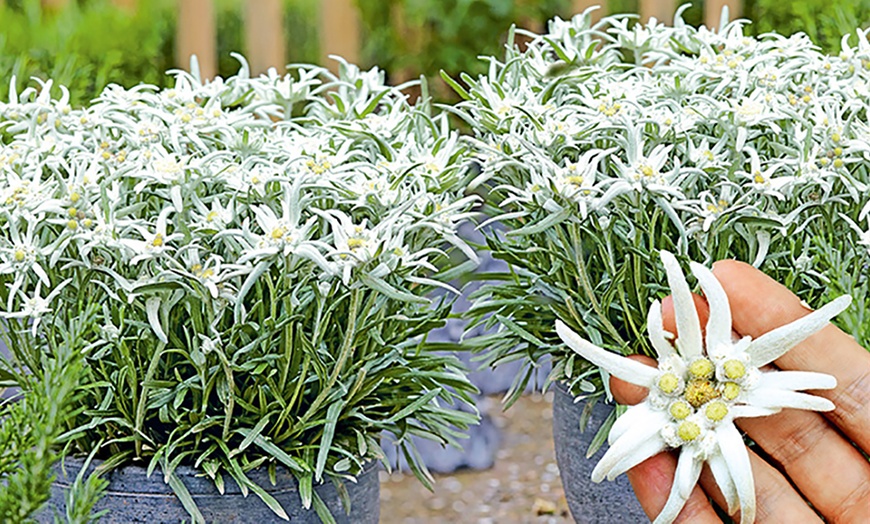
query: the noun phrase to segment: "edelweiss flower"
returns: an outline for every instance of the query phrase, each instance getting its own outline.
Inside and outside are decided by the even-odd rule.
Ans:
[[[584,358],[618,378],[649,389],[650,393],[645,401],[631,408],[613,424],[608,439],[611,446],[592,473],[592,481],[610,480],[650,457],[669,448],[681,448],[675,478],[668,501],[654,523],[670,523],[677,517],[698,479],[704,462],[708,464],[732,514],[739,506],[742,524],[752,523],[755,518],[755,491],[749,456],[741,435],[733,422],[735,418],[767,416],[786,408],[831,411],[835,405],[827,399],[799,392],[808,389],[830,389],[836,386],[835,378],[827,374],[797,371],[764,371],[760,369],[827,325],[830,320],[850,304],[852,298],[844,295],[806,316],[754,339],[748,336],[734,341],[729,302],[722,287],[710,270],[694,262],[690,265],[706,297],[710,311],[705,340],[689,287],[674,255],[663,250],[661,254],[673,296],[678,339],[672,345],[662,323],[661,304],[657,301],[652,304],[648,318],[648,335],[658,355],[657,369],[607,351],[583,339],[558,320],[555,328],[565,343]]]

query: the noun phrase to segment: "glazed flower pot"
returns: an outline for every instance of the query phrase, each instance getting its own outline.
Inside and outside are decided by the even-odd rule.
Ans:
[[[576,403],[564,384],[558,383],[554,385],[553,418],[553,429],[556,457],[569,509],[575,521],[581,524],[638,523],[649,521],[641,507],[626,476],[622,475],[613,482],[592,483],[591,472],[607,448],[605,444],[593,457],[586,458],[586,452],[599,427],[609,413],[610,407],[600,403],[596,404],[585,431],[580,432],[580,423],[584,402]]]
[[[128,466],[112,472],[105,477],[110,483],[94,511],[109,510],[108,514],[100,519],[100,523],[161,523],[190,521],[190,516],[157,470],[148,478],[144,467]],[[191,494],[206,522],[235,523],[259,523],[284,522],[254,492],[244,496],[239,487],[228,475],[224,475],[225,493],[220,495],[211,479],[198,470],[188,467],[177,467],[176,473]],[[379,483],[377,462],[371,462],[358,477],[356,483],[345,482],[351,503],[351,514],[345,513],[338,493],[333,483],[329,481],[315,487],[315,491],[325,503],[338,523],[352,524],[376,524],[379,520]],[[296,480],[290,473],[278,468],[275,486],[270,482],[267,471],[263,469],[248,472],[248,477],[261,486],[281,504],[293,523],[317,524],[321,522],[313,508],[307,510],[302,507]],[[66,508],[65,498],[84,462],[79,459],[66,459],[63,470],[58,466],[57,478],[52,487],[48,508],[39,515],[38,522],[52,522],[55,511],[62,516]]]

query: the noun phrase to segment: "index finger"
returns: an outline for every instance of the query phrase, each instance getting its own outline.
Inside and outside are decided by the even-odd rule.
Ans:
[[[834,326],[830,325],[805,340],[776,360],[775,364],[782,369],[815,371],[833,375],[838,381],[835,389],[813,393],[830,399],[836,406],[836,410],[824,414],[864,451],[870,450],[870,354],[851,337]],[[717,262],[713,267],[713,272],[724,288],[730,302],[733,326],[737,332],[754,338],[806,315],[810,312],[791,291],[757,269],[745,263],[729,260]]]

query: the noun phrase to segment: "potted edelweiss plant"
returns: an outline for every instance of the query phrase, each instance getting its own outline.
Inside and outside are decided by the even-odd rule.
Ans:
[[[806,302],[814,305],[849,293],[860,306],[840,316],[839,323],[863,343],[870,329],[860,311],[869,304],[867,268],[870,264],[870,173],[870,128],[867,124],[870,77],[870,47],[865,30],[843,38],[840,56],[823,56],[804,35],[747,37],[743,33],[744,21],[725,22],[717,31],[687,26],[677,11],[674,26],[635,23],[632,15],[606,17],[593,25],[587,12],[568,21],[553,19],[546,35],[527,34],[527,48],[510,45],[503,61],[490,57],[488,75],[447,80],[464,100],[451,110],[472,129],[481,174],[471,183],[486,192],[488,244],[495,257],[509,262],[512,271],[477,293],[470,314],[475,323],[497,328],[497,332],[466,342],[478,348],[491,366],[520,359],[527,364],[507,398],[510,404],[548,357],[553,365],[547,381],[556,383],[555,431],[562,475],[574,516],[585,522],[584,505],[606,501],[611,512],[625,509],[628,521],[644,517],[629,491],[619,505],[583,483],[593,468],[581,455],[596,453],[623,408],[596,407],[608,396],[607,367],[569,349],[556,334],[557,319],[586,340],[617,354],[656,355],[646,333],[649,304],[668,293],[658,253],[664,248],[682,259],[708,263],[729,257],[751,263],[795,291]],[[591,421],[600,431],[579,433]]]
[[[427,297],[464,269],[460,257],[448,257],[454,247],[474,259],[475,255],[454,231],[478,198],[463,195],[468,152],[442,116],[431,116],[425,101],[412,108],[398,89],[384,85],[382,72],[342,64],[339,76],[306,65],[252,79],[243,59],[238,75],[203,83],[192,61],[192,73],[178,72],[175,88],[159,90],[143,84],[130,90],[111,85],[88,108],[70,109],[64,95],[53,99],[51,81],[16,95],[0,107],[2,197],[0,246],[4,331],[15,368],[39,374],[44,356],[63,334],[46,328],[58,312],[76,313],[83,295],[100,304],[78,393],[70,408],[75,415],[62,436],[67,454],[52,496],[53,510],[63,511],[66,486],[88,454],[111,484],[96,510],[109,509],[109,520],[252,522],[258,520],[377,522],[379,439],[386,430],[423,483],[431,481],[409,438],[416,434],[448,445],[478,417],[458,409],[474,390],[457,358],[429,351],[424,335],[448,318],[451,292],[435,301]]]

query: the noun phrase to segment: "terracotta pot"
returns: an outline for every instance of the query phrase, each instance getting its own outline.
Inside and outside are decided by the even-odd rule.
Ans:
[[[105,494],[96,507],[96,511],[108,509],[109,513],[100,519],[100,523],[165,523],[190,522],[190,517],[169,486],[163,482],[163,475],[157,470],[148,478],[144,467],[128,466],[112,472],[105,477],[110,482]],[[175,471],[190,493],[207,522],[261,524],[286,521],[279,518],[258,496],[251,492],[245,498],[238,486],[229,475],[224,474],[225,490],[223,495],[219,493],[211,479],[198,470],[187,467],[179,467]],[[372,462],[366,467],[357,479],[357,483],[345,482],[351,501],[351,515],[346,514],[333,483],[329,480],[315,488],[338,522],[349,524],[376,524],[379,520],[379,484],[377,463]],[[313,508],[307,511],[302,507],[296,480],[288,471],[278,468],[276,485],[272,485],[265,469],[248,472],[248,477],[261,486],[281,503],[293,523],[317,524],[321,522]],[[48,506],[38,517],[39,522],[52,522],[55,510],[62,516],[65,511],[65,497],[83,464],[83,460],[67,458],[62,471],[59,465]]]
[[[599,403],[595,407],[584,432],[580,432],[580,421],[584,403],[576,403],[563,384],[559,383],[554,386],[553,419],[553,429],[556,457],[568,505],[574,520],[580,524],[640,523],[649,521],[641,507],[626,476],[622,475],[613,482],[605,481],[597,485],[591,481],[592,470],[605,452],[606,444],[593,456],[587,459],[586,452],[600,425],[613,407]]]

